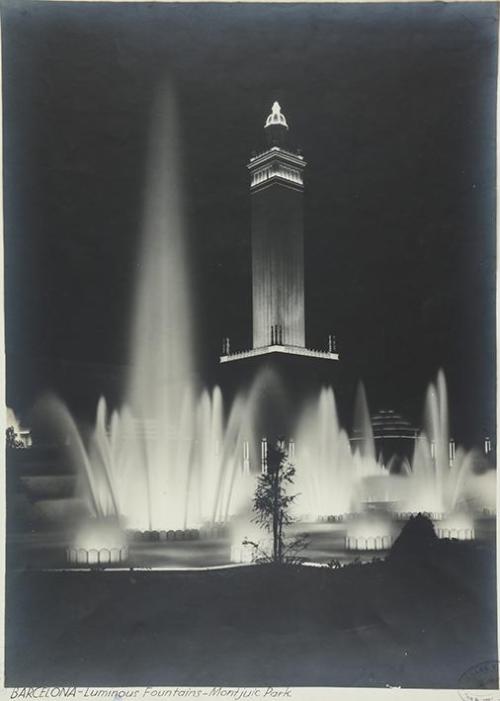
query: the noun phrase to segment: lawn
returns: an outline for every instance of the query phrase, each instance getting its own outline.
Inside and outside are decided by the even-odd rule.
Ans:
[[[204,572],[11,572],[7,578],[6,643],[6,681],[9,686],[104,685],[265,685],[455,687],[461,674],[470,666],[496,657],[495,560],[494,547],[470,543],[440,542],[432,558],[424,563],[378,563],[350,566],[337,569],[265,565]]]

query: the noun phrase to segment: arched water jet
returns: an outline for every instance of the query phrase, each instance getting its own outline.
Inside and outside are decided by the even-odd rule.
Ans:
[[[295,446],[296,486],[298,494],[295,507],[297,516],[314,520],[322,516],[343,515],[351,511],[353,496],[353,461],[347,434],[339,425],[334,395],[331,388],[323,388],[317,401],[310,401],[297,425]]]
[[[354,448],[354,452],[359,454],[364,464],[376,463],[375,445],[373,431],[366,393],[363,383],[358,383],[355,401],[352,440]]]
[[[64,449],[69,463],[74,468],[77,475],[81,478],[80,487],[82,491],[82,497],[88,508],[89,516],[96,518],[116,517],[117,513],[110,500],[105,477],[102,473],[102,463],[92,465],[80,433],[72,416],[66,405],[59,398],[52,394],[46,394],[39,398],[32,410],[32,416],[35,423],[41,421],[45,430],[50,434],[57,436]]]
[[[368,407],[363,387],[360,385],[356,402],[355,439],[352,446],[346,432],[340,427],[334,394],[332,388],[323,388],[318,398],[309,402],[298,422],[296,432],[296,454],[295,463],[297,471],[296,484],[299,495],[296,500],[295,511],[298,517],[315,520],[319,518],[337,517],[362,510],[365,497],[363,487],[365,479],[371,477],[385,477],[388,473],[376,462],[372,428],[369,419]]]
[[[91,531],[94,537],[100,532],[99,523],[103,524],[103,540],[107,539],[118,517],[132,529],[165,531],[171,522],[170,500],[174,495],[181,506],[183,530],[205,524],[231,522],[232,543],[239,548],[244,537],[257,541],[261,536],[252,521],[252,498],[260,466],[258,425],[262,410],[271,392],[280,395],[280,381],[272,372],[263,369],[256,377],[249,390],[236,396],[225,422],[221,390],[205,391],[197,398],[191,390],[187,392],[178,419],[185,441],[173,440],[177,469],[183,471],[184,479],[176,479],[169,490],[155,495],[157,512],[152,512],[149,500],[147,480],[150,473],[142,468],[141,451],[150,439],[145,431],[139,433],[136,421],[127,407],[109,414],[103,398],[98,403],[95,427],[86,445],[65,405],[54,397],[41,401],[39,409],[69,444],[72,459],[86,479]],[[477,452],[456,447],[453,459],[443,450],[447,433],[446,414],[441,404],[446,401],[445,385],[442,380],[431,388],[426,397],[426,427],[432,440],[423,431],[416,441],[412,463],[404,462],[401,475],[392,475],[374,460],[375,450],[353,448],[339,423],[333,391],[325,387],[316,399],[308,402],[298,420],[294,439],[296,476],[293,492],[298,493],[296,515],[302,520],[335,517],[367,512],[360,522],[367,531],[362,537],[377,545],[380,530],[378,516],[392,512],[392,521],[405,520],[410,512],[421,511],[442,518],[437,526],[442,537],[474,537],[474,513],[494,510],[494,473]],[[349,548],[359,545],[359,525],[354,526],[349,519]],[[253,462],[253,474],[247,470],[249,455]],[[243,453],[244,443],[253,447]]]
[[[440,370],[435,384],[430,383],[426,396],[424,412],[424,429],[416,440],[411,467],[407,472],[408,481],[407,488],[408,495],[403,508],[405,512],[422,512],[445,515],[466,508],[467,494],[470,483],[475,478],[474,469],[478,455],[473,451],[466,452],[461,446],[456,448],[453,460],[449,456],[449,424],[447,391],[444,373]]]

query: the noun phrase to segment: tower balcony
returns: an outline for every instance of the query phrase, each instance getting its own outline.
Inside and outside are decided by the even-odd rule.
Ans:
[[[273,182],[280,182],[283,184],[292,184],[302,189],[304,183],[303,178],[303,171],[306,165],[302,155],[293,153],[284,149],[275,146],[251,158],[248,166],[251,176],[251,190],[268,183]]]
[[[231,353],[227,352],[219,357],[220,363],[225,363],[244,359],[258,356],[262,356],[272,354],[283,354],[309,357],[333,361],[339,361],[339,353],[328,350],[323,350],[309,349],[304,347],[279,344],[272,344],[265,346]]]

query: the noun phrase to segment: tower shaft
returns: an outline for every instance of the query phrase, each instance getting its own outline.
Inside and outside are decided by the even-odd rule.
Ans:
[[[290,186],[276,177],[271,179],[267,185],[252,191],[251,220],[253,326],[253,347],[257,348],[275,344],[305,347],[304,269],[303,210],[303,193],[299,188]]]
[[[303,171],[306,164],[301,154],[290,151],[286,146],[288,135],[288,125],[279,105],[276,101],[265,125],[268,146],[267,150],[251,159],[248,165],[251,176],[251,233],[252,255],[253,349],[277,345],[305,348],[304,259],[303,211]]]

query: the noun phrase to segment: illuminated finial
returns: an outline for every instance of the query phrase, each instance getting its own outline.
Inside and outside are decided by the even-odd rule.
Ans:
[[[279,125],[283,126],[288,130],[288,125],[285,117],[281,110],[279,103],[275,101],[272,106],[272,110],[270,115],[268,116],[265,124],[265,128],[275,125]]]

